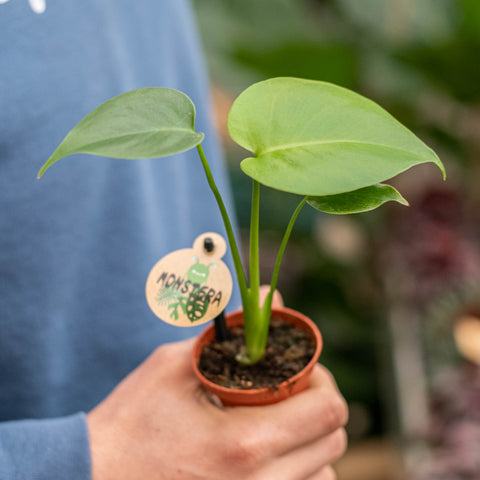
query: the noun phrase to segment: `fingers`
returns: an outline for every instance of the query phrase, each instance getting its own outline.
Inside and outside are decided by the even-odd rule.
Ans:
[[[309,477],[305,480],[336,480],[337,476],[333,468],[330,465],[323,468],[318,472]]]
[[[348,418],[348,411],[345,401],[339,392],[331,375],[324,367],[316,366],[313,371],[310,388],[280,403],[264,407],[237,407],[233,413],[240,418],[253,423],[259,436],[270,439],[269,443],[272,455],[277,456],[286,454],[302,445],[311,443],[322,437],[327,435],[344,426]]]
[[[273,295],[272,302],[272,307],[275,308],[280,308],[284,306],[284,304],[282,296],[278,290],[275,290]],[[260,285],[259,296],[259,303],[262,307],[266,297],[270,291],[270,285],[262,285],[261,287]]]
[[[169,466],[191,462],[189,471],[203,471],[197,478],[260,478],[264,480],[328,480],[335,479],[332,469],[327,466],[342,454],[346,446],[346,438],[342,426],[346,421],[347,413],[345,404],[330,373],[324,367],[316,366],[313,371],[310,388],[278,404],[260,407],[239,407],[219,409],[210,403],[205,395],[196,395],[201,391],[190,364],[190,355],[194,339],[162,346],[155,350],[141,366],[121,383],[103,403],[88,416],[94,446],[103,445],[108,437],[109,453],[104,471],[109,472],[115,467],[120,473],[125,466],[120,462],[118,452],[131,450],[134,454],[130,463],[136,470],[140,465],[145,472],[153,465],[156,472],[165,471],[165,478],[177,478],[178,472],[168,471]],[[150,472],[138,474],[138,478],[150,478]],[[177,458],[181,453],[179,462],[168,462],[168,458]],[[97,458],[95,468],[99,472],[101,467]],[[120,432],[123,436],[121,443],[116,439]],[[121,478],[117,470],[111,478]],[[179,452],[175,446],[180,444],[183,448]],[[229,474],[233,469],[235,476]]]
[[[287,478],[290,480],[301,480],[313,478],[330,478],[332,472],[326,467],[331,463],[337,460],[344,454],[347,444],[346,433],[342,427],[324,437],[291,452],[277,459],[266,467],[265,472],[261,477],[270,479]]]
[[[152,352],[145,362],[145,365],[152,368],[158,373],[165,372],[165,370],[175,371],[177,378],[191,379],[195,378],[191,365],[191,354],[195,340],[195,338],[162,345]]]
[[[200,405],[206,410],[205,414],[209,413],[214,415],[223,407],[220,400],[214,396],[209,395],[202,387],[195,374],[191,364],[192,350],[196,339],[192,338],[183,341],[165,344],[156,349],[145,362],[149,367],[145,373],[151,375],[151,381],[156,383],[155,388],[159,390],[168,387],[175,390],[178,394],[191,396]]]

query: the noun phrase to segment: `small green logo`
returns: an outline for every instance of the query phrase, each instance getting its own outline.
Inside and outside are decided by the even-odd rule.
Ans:
[[[164,279],[163,286],[159,289],[156,300],[159,305],[167,304],[170,311],[170,317],[177,321],[179,317],[179,309],[181,309],[191,323],[197,322],[203,318],[207,311],[212,301],[219,301],[219,294],[216,295],[214,290],[209,288],[205,285],[208,279],[210,272],[210,268],[217,268],[215,263],[207,265],[199,263],[198,257],[194,256],[193,259],[195,262],[188,270],[185,276],[175,276],[175,274],[167,275],[166,271],[160,278]]]

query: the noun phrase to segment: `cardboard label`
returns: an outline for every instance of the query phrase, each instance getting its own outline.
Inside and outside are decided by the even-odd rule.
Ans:
[[[231,296],[232,290],[232,278],[229,270],[221,259],[226,252],[226,242],[219,234],[207,232],[201,235],[196,239],[191,249],[184,249],[175,251],[162,258],[152,269],[147,279],[146,286],[146,297],[149,305],[154,314],[162,320],[173,325],[185,327],[199,325],[209,321],[219,315],[225,308]]]

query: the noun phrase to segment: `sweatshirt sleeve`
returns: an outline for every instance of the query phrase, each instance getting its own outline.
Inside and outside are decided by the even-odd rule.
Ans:
[[[11,421],[0,423],[0,480],[91,480],[91,464],[88,433],[85,414],[79,413],[71,416],[51,419]]]

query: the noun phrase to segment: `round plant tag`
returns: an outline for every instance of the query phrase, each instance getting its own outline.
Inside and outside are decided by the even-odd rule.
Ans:
[[[219,234],[209,232],[201,235],[196,239],[191,249],[184,249],[175,251],[162,258],[152,269],[147,279],[146,286],[146,295],[148,304],[155,315],[165,322],[178,326],[192,326],[202,324],[218,316],[225,308],[231,296],[232,290],[232,278],[229,270],[221,259],[226,252],[226,242]]]

